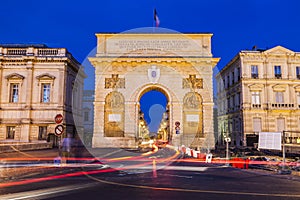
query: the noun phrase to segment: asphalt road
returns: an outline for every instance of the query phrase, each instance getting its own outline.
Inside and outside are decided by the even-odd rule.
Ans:
[[[25,184],[16,185],[5,187],[0,187],[0,199],[81,199],[145,199],[222,199],[226,200],[243,199],[300,199],[300,178],[289,175],[278,175],[273,172],[258,170],[244,170],[214,164],[194,162],[185,162],[189,160],[184,159],[172,162],[164,160],[173,156],[174,151],[170,150],[161,150],[155,154],[151,154],[143,158],[137,157],[131,161],[129,156],[125,156],[126,152],[119,152],[115,154],[121,154],[125,157],[114,158],[113,162],[117,168],[111,168],[100,164],[92,166],[70,167],[61,167],[55,172],[45,172],[26,178],[8,182],[28,181],[38,179],[38,181]]]

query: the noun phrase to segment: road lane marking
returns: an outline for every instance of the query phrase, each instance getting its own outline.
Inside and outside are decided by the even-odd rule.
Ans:
[[[164,170],[169,170],[184,171],[205,171],[209,168],[207,167],[197,167],[181,166],[166,166],[166,167],[162,169]]]
[[[184,176],[180,175],[166,174],[161,174],[160,177],[161,175],[166,176],[177,177],[182,178],[186,178],[190,179],[194,177],[190,176]]]
[[[122,149],[118,149],[118,150],[110,152],[100,157],[103,157],[104,158],[119,152],[124,151]]]

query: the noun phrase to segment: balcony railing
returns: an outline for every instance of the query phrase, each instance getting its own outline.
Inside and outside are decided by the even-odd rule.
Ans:
[[[278,108],[294,108],[294,104],[290,104],[278,103],[274,103],[270,104],[272,106],[270,107],[274,109],[275,107],[275,109]]]
[[[38,49],[38,55],[58,55],[59,51],[58,49]]]
[[[261,108],[261,104],[252,104],[252,108]]]
[[[4,47],[0,47],[0,56],[57,56],[62,57],[64,56],[71,57],[65,48],[40,48],[34,47],[20,48]]]
[[[26,55],[26,51],[28,50],[21,48],[23,49],[16,48],[12,48],[14,49],[7,49],[7,55]]]
[[[241,108],[244,109],[257,109],[270,110],[274,109],[275,110],[291,110],[300,109],[300,104],[286,103],[267,103],[259,104],[243,103]]]

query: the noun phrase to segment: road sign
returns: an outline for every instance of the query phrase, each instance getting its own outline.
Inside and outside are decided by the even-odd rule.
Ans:
[[[56,124],[60,124],[63,120],[63,118],[62,114],[58,114],[55,116],[55,120]]]
[[[62,125],[57,125],[55,128],[55,134],[58,136],[62,135],[64,131],[64,126]]]
[[[176,127],[180,126],[180,122],[178,121],[176,121],[175,124],[175,126],[178,126]]]
[[[231,142],[231,138],[230,137],[226,137],[224,138],[225,142]]]

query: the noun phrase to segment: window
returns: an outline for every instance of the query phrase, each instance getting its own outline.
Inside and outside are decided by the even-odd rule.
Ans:
[[[296,75],[297,79],[300,79],[300,67],[298,65],[296,68]]]
[[[231,82],[232,86],[234,84],[235,80],[235,76],[234,71],[232,71]]]
[[[46,140],[47,138],[47,126],[39,126],[39,131],[38,140]]]
[[[7,129],[7,139],[14,139],[15,133],[15,126],[8,126]]]
[[[19,84],[12,83],[10,86],[10,102],[11,102],[15,103],[19,101]]]
[[[277,130],[278,132],[282,132],[285,128],[285,119],[283,118],[277,118]]]
[[[251,77],[254,78],[258,78],[258,66],[256,65],[252,65],[251,68]]]
[[[238,66],[237,71],[237,81],[240,81],[240,68]]]
[[[300,104],[300,92],[297,92],[297,102],[299,106]]]
[[[231,108],[230,105],[230,98],[228,96],[227,101],[227,111]]]
[[[228,74],[227,79],[227,88],[229,88],[230,84],[230,78]]]
[[[284,103],[283,94],[283,92],[276,92],[275,95],[276,99],[276,103]]]
[[[276,78],[281,78],[282,76],[281,70],[281,66],[274,66],[274,73]]]
[[[255,133],[261,132],[261,118],[253,118],[253,132],[257,132]]]
[[[220,93],[222,90],[222,85],[220,79],[218,82],[218,92]]]
[[[50,85],[49,83],[46,83],[42,84],[42,95],[41,102],[47,103],[50,102]]]
[[[86,111],[84,113],[84,121],[89,121],[89,113],[90,112]]]
[[[252,92],[252,104],[260,104],[260,92]]]
[[[231,96],[230,99],[230,108],[234,108],[235,104],[234,106],[234,96]]]
[[[74,80],[72,83],[72,105],[71,105],[73,109],[77,109],[79,108],[78,93],[79,95],[78,85]]]
[[[241,98],[240,93],[237,93],[235,97],[236,97],[235,102],[236,100],[236,104],[234,104],[238,107],[240,107],[240,96]]]

